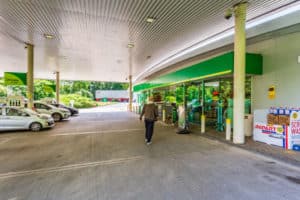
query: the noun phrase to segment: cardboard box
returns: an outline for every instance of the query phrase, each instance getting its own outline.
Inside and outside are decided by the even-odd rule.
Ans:
[[[286,115],[278,115],[278,124],[281,125],[289,125],[290,121],[290,117]]]
[[[278,124],[278,115],[270,114],[269,114],[267,116],[267,124],[273,125],[274,124]]]

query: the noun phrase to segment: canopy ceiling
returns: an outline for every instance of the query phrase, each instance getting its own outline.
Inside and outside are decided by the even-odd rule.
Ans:
[[[230,8],[241,0],[117,0],[116,0],[0,0],[0,77],[5,71],[26,72],[26,50],[23,43],[35,44],[35,77],[54,79],[53,71],[60,71],[61,79],[74,80],[91,80],[124,82],[130,74],[138,81],[155,72],[174,63],[189,57],[232,42],[232,35],[209,45],[200,47],[185,54],[180,54],[183,50],[215,36],[222,32],[232,30],[233,24],[233,19],[225,20],[224,15],[226,9]],[[299,7],[299,1],[289,0],[249,0],[247,19],[250,22],[287,7]],[[300,22],[300,14],[299,9],[293,15],[271,21],[264,24],[248,30],[248,37],[256,35]],[[152,24],[145,21],[148,17],[156,18]],[[43,34],[52,34],[54,39],[46,39]],[[127,48],[128,43],[135,44],[132,49]]]

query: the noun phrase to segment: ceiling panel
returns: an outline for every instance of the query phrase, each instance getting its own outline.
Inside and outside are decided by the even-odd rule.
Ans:
[[[35,44],[35,75],[39,78],[54,78],[53,71],[60,70],[62,79],[113,81],[125,81],[131,71],[135,77],[146,68],[202,40],[227,29],[233,27],[233,20],[224,20],[224,11],[240,1],[240,0],[145,0],[0,0],[0,77],[3,71],[26,71],[26,51],[24,47],[24,42]],[[292,0],[250,0],[246,19],[251,19],[294,1]],[[132,57],[132,70],[129,66],[129,50],[127,46],[129,42],[133,42]],[[145,22],[148,16],[157,18],[152,24]],[[51,34],[56,37],[52,40],[44,39],[44,34]]]

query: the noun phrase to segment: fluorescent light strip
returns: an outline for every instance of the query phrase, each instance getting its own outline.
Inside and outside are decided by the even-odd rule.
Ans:
[[[190,47],[179,52],[153,65],[148,67],[134,79],[134,83],[135,82],[140,78],[147,72],[151,72],[174,60],[179,57],[183,56],[193,51],[225,38],[233,35],[234,33],[234,29],[232,29],[227,31],[220,34],[217,34],[214,38],[210,38]],[[298,1],[294,3],[280,9],[268,14],[259,17],[246,23],[246,29],[249,29],[259,25],[270,21],[284,16],[298,11],[300,10],[300,1]]]

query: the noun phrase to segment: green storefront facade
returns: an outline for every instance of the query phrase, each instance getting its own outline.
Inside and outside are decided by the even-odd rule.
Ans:
[[[153,95],[159,105],[161,117],[167,120],[171,117],[174,118],[174,114],[170,113],[172,109],[171,105],[178,104],[176,105],[184,104],[187,110],[187,115],[190,122],[200,123],[200,116],[202,112],[216,121],[219,114],[222,119],[223,111],[233,102],[229,103],[227,98],[232,92],[232,79],[234,67],[234,52],[229,52],[224,54],[211,58],[168,74],[163,75],[147,82],[135,85],[132,90],[136,93],[138,105],[137,103],[136,110],[140,110],[140,108],[146,101],[148,96]],[[251,76],[260,75],[264,72],[262,66],[263,60],[261,54],[246,53],[246,71],[247,77],[246,87],[250,87],[249,91],[251,91]],[[245,104],[249,104],[246,110],[250,111],[250,99],[246,99]],[[228,113],[230,113],[231,109],[228,109]],[[223,120],[219,119],[221,124]],[[211,122],[214,124],[217,122]],[[162,116],[164,111],[164,116]]]

